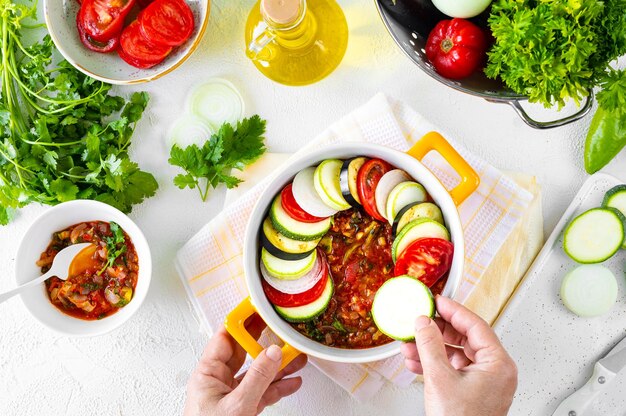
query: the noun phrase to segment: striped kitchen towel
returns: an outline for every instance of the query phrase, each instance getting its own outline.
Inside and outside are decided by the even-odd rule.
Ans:
[[[200,319],[205,330],[211,334],[222,325],[225,317],[247,294],[243,271],[242,252],[244,232],[250,214],[256,201],[279,164],[280,155],[267,155],[254,169],[263,169],[263,180],[250,188],[203,228],[182,247],[176,256],[176,267],[190,300]],[[461,302],[465,301],[479,282],[507,238],[519,223],[534,196],[500,171],[468,152],[451,138],[446,137],[481,177],[480,187],[458,208],[465,233],[466,257],[463,279],[455,298]],[[306,153],[311,149],[342,142],[370,142],[405,151],[426,133],[438,129],[407,106],[380,93],[363,106],[330,127],[296,154]],[[400,386],[407,386],[415,379],[415,375],[406,370],[401,355],[386,360],[365,364],[340,364],[312,358],[311,363],[355,397],[362,399],[372,396],[388,380]],[[458,176],[441,156],[432,151],[422,162],[450,189],[456,185]],[[262,345],[275,341],[274,336],[266,331],[261,341]],[[504,303],[507,299],[491,300]]]

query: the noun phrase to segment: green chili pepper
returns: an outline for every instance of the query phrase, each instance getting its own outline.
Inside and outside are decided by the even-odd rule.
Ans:
[[[586,141],[584,158],[586,171],[591,174],[596,172],[605,166],[626,146],[626,114],[622,111],[618,110],[614,111],[606,111],[601,105],[593,118],[587,136]]]

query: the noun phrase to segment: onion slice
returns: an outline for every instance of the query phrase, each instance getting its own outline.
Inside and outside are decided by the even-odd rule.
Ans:
[[[315,286],[323,276],[324,266],[322,263],[325,259],[323,255],[318,254],[315,265],[313,267],[310,271],[298,279],[292,280],[277,279],[270,274],[261,260],[260,265],[261,274],[266,282],[275,289],[283,293],[295,295],[305,292]]]
[[[567,273],[562,282],[560,293],[564,305],[572,312],[581,317],[593,317],[602,315],[606,313],[612,308],[616,301],[618,293],[618,287],[616,279],[613,273],[605,267],[600,265],[595,264],[593,265],[585,265],[579,266]]]
[[[233,84],[226,80],[218,78],[213,78],[197,87],[192,93],[189,99],[189,105],[190,113],[204,120],[217,131],[223,123],[228,122],[235,128],[238,121],[242,119],[244,115],[244,102],[242,96]]]
[[[188,114],[185,114],[179,118],[172,127],[167,137],[168,139],[168,149],[176,145],[183,149],[194,144],[201,148],[206,143],[214,133],[214,131],[210,125],[204,120],[196,116]]]

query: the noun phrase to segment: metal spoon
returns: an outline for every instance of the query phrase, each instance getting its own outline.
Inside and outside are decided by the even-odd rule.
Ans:
[[[47,279],[53,276],[55,276],[62,280],[66,280],[69,276],[73,261],[78,257],[83,250],[88,251],[90,247],[95,248],[94,244],[90,243],[73,244],[60,251],[55,257],[52,265],[49,271],[38,278],[0,295],[0,303],[5,301],[24,290],[42,283]]]

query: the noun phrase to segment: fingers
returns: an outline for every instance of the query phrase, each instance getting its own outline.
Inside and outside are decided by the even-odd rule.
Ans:
[[[199,361],[196,369],[199,374],[203,376],[212,377],[217,379],[230,386],[229,381],[236,371],[229,367],[227,364],[232,358],[235,350],[235,344],[233,340],[223,327],[214,334],[214,335],[206,346]]]
[[[293,374],[299,371],[306,366],[308,361],[308,357],[304,354],[300,354],[292,361],[282,370],[278,373],[274,379],[276,381]]]
[[[419,354],[415,343],[406,343],[401,345],[401,352],[405,359],[405,364],[408,369],[413,372],[417,372],[418,374],[422,374],[422,369]],[[452,347],[445,345],[448,360],[450,364],[454,369],[458,370],[463,368],[470,364],[471,362],[462,349]],[[419,372],[412,369],[415,368],[415,364],[409,362],[411,361],[419,365]]]
[[[492,329],[483,319],[455,301],[441,296],[437,296],[436,301],[437,311],[444,320],[450,323],[455,330],[460,334],[466,337],[465,345],[467,355],[473,362],[479,360],[479,351],[484,350],[507,355],[502,346],[498,338]]]
[[[247,353],[236,341],[234,344],[232,358],[227,363],[233,374],[237,373],[245,361]],[[245,322],[245,326],[254,339],[258,339],[266,325],[262,318],[258,314],[254,314]]]
[[[426,316],[422,316],[417,318],[415,325],[415,343],[417,352],[419,355],[419,360],[423,368],[425,376],[429,373],[438,373],[451,369],[441,331],[435,322]]]
[[[233,393],[237,396],[238,400],[252,404],[256,407],[279,371],[282,358],[282,352],[278,346],[273,345],[259,354]]]
[[[292,378],[282,379],[271,384],[263,396],[258,406],[257,412],[261,413],[265,407],[273,405],[283,398],[288,396],[298,391],[302,384],[302,380],[301,377],[294,377]]]

